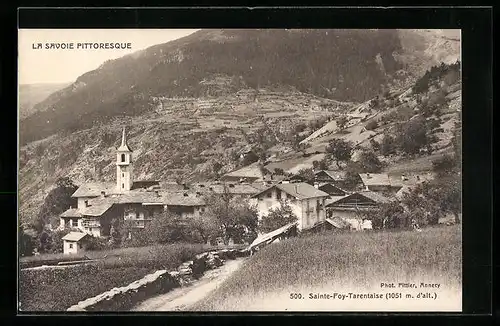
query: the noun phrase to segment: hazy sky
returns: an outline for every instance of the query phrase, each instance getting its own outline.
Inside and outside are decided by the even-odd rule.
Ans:
[[[19,79],[19,84],[46,83],[60,83],[71,82],[84,73],[95,69],[108,59],[114,59],[156,44],[164,43],[190,34],[198,30],[176,29],[72,29],[67,30],[57,29],[19,29],[18,55]],[[86,42],[99,43],[131,43],[131,49],[76,49],[77,43],[88,43]],[[45,49],[45,43],[73,43],[74,49]],[[33,44],[37,47],[37,43],[42,43],[42,49],[33,49]]]

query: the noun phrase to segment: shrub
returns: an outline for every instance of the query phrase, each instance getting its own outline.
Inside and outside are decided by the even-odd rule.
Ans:
[[[403,127],[396,140],[398,144],[402,151],[408,154],[415,154],[419,153],[420,149],[424,147],[428,144],[428,140],[425,125],[422,119],[413,119],[404,124]]]
[[[293,212],[290,206],[286,202],[281,202],[280,207],[270,209],[268,214],[262,218],[259,227],[260,230],[265,233],[270,232],[297,220],[297,216]]]
[[[361,152],[359,163],[361,167],[363,172],[376,173],[381,171],[383,167],[383,165],[374,152],[372,151],[364,150],[366,151]]]
[[[380,145],[380,150],[382,155],[386,156],[397,153],[396,152],[396,143],[395,138],[387,134],[383,136],[383,138]]]
[[[378,126],[378,122],[376,120],[372,120],[366,124],[365,127],[366,130],[373,130],[377,128]]]

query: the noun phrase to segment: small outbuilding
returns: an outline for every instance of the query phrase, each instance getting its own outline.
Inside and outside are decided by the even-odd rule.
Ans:
[[[86,243],[89,237],[90,236],[86,233],[80,232],[70,232],[62,238],[63,242],[63,253],[66,254],[76,254],[85,251]]]

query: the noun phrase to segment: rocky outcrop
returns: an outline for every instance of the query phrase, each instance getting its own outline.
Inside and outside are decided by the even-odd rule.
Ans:
[[[140,302],[152,296],[165,293],[177,287],[185,285],[202,276],[206,270],[215,269],[223,265],[224,261],[246,256],[249,252],[235,249],[225,249],[223,250],[206,252],[195,256],[192,260],[183,263],[174,271],[160,270],[130,284],[124,287],[115,288],[94,297],[84,300],[66,310],[69,311],[123,311],[128,310]]]

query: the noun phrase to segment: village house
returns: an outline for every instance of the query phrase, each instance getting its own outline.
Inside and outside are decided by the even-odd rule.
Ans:
[[[216,182],[205,182],[195,183],[190,185],[190,189],[194,192],[198,194],[205,195],[219,195],[228,194],[232,196],[232,197],[249,198],[263,190],[266,187],[264,182],[246,183],[224,182],[214,181]]]
[[[125,129],[123,129],[121,145],[117,150],[116,165],[116,182],[94,182],[82,184],[71,196],[77,199],[77,207],[71,207],[60,215],[60,229],[71,228],[76,228],[85,233],[98,237],[109,237],[113,220],[117,218],[128,223],[132,228],[139,229],[144,228],[156,213],[167,211],[175,214],[183,218],[197,218],[204,213],[206,204],[201,196],[188,191],[186,186],[171,182],[162,183],[154,180],[134,180],[133,173],[132,151],[127,143]]]
[[[244,167],[228,173],[224,175],[220,178],[221,181],[230,182],[253,182],[262,181],[268,179],[270,174],[261,166],[259,162],[255,162],[251,164]]]
[[[366,190],[378,192],[382,192],[395,194],[402,187],[401,183],[397,183],[391,182],[391,179],[388,174],[363,173],[359,174],[362,181],[363,187]]]
[[[347,182],[346,175],[347,175],[345,171],[324,170],[320,170],[320,171],[315,172],[315,181],[319,183],[329,183],[334,185],[343,189],[348,187],[347,186]],[[359,179],[358,183],[361,184],[361,179]]]
[[[297,228],[301,230],[309,228],[322,221],[326,218],[325,211],[325,202],[329,195],[306,183],[279,183],[270,187],[253,196],[249,204],[257,206],[259,221],[269,213],[270,209],[278,208],[284,203],[288,204],[298,219]]]
[[[81,252],[85,251],[88,237],[88,233],[78,232],[70,232],[62,238],[63,242],[63,253],[66,254],[77,254]]]
[[[349,193],[345,190],[344,190],[332,183],[315,183],[315,187],[320,190],[325,192],[331,196],[329,197],[340,197],[345,196]]]
[[[365,228],[371,228],[371,223],[365,222],[365,220],[370,221],[369,214],[370,212],[374,212],[383,204],[395,201],[395,198],[385,196],[380,193],[369,191],[361,191],[340,198],[327,201],[326,205],[327,217],[332,219],[339,218],[350,224],[352,229],[359,230]]]

